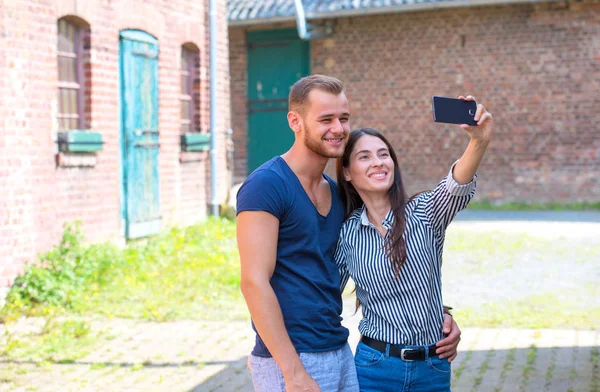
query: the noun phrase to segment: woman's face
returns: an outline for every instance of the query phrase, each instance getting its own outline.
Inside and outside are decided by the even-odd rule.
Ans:
[[[394,163],[387,146],[382,140],[377,137],[368,135],[362,135],[356,143],[350,155],[348,168],[344,168],[344,176],[347,182],[351,182],[354,187],[360,194],[373,193],[387,193],[394,181]]]

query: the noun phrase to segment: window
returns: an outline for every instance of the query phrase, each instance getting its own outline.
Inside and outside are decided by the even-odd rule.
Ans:
[[[199,92],[199,75],[198,71],[199,65],[199,51],[190,45],[182,46],[181,57],[181,93],[180,97],[181,105],[181,117],[180,121],[182,134],[189,132],[200,132]]]
[[[75,24],[63,18],[58,21],[58,79],[59,83],[58,90],[58,120],[59,130],[79,129],[83,128],[83,71],[82,64],[84,31]]]

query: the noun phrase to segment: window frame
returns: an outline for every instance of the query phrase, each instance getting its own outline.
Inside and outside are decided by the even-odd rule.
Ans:
[[[84,72],[82,59],[84,55],[83,40],[83,27],[72,21],[66,18],[60,18],[57,22],[57,52],[56,59],[57,63],[58,93],[58,103],[57,118],[59,131],[66,131],[76,129],[82,129],[85,120],[84,115]],[[61,23],[67,26],[72,26],[74,32],[73,37],[73,52],[65,52],[60,50]],[[60,78],[62,73],[60,58],[68,58],[75,59],[75,82],[62,80]],[[70,90],[75,90],[76,107],[76,111],[67,113],[63,112],[64,106],[64,100],[62,92]],[[71,120],[76,119],[76,126],[63,128],[62,125],[65,119]]]
[[[180,132],[183,133],[182,129],[184,125],[187,126],[188,132],[201,132],[199,121],[196,121],[196,116],[199,112],[199,102],[196,96],[196,92],[194,89],[194,84],[195,80],[198,76],[198,69],[199,51],[191,48],[184,46],[181,46],[180,67],[180,124]],[[182,107],[184,101],[188,102],[188,119],[184,119],[182,115],[183,113]],[[183,77],[186,77],[188,94],[184,93]],[[184,69],[184,59],[187,66]]]

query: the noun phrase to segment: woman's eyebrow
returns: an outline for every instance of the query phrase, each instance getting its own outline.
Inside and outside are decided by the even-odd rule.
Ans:
[[[358,155],[362,153],[372,153],[370,152],[372,151],[364,149],[366,150],[361,150],[355,153],[354,155]],[[377,150],[377,153],[383,152],[387,152],[389,151],[388,148],[381,148]]]

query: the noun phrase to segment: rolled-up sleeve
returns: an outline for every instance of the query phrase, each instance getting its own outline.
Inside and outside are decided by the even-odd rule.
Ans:
[[[425,194],[425,209],[428,220],[438,237],[442,237],[446,229],[457,213],[466,207],[475,194],[477,173],[469,183],[463,184],[457,183],[453,176],[453,170],[458,161],[452,165],[448,174],[438,185],[434,190]]]

